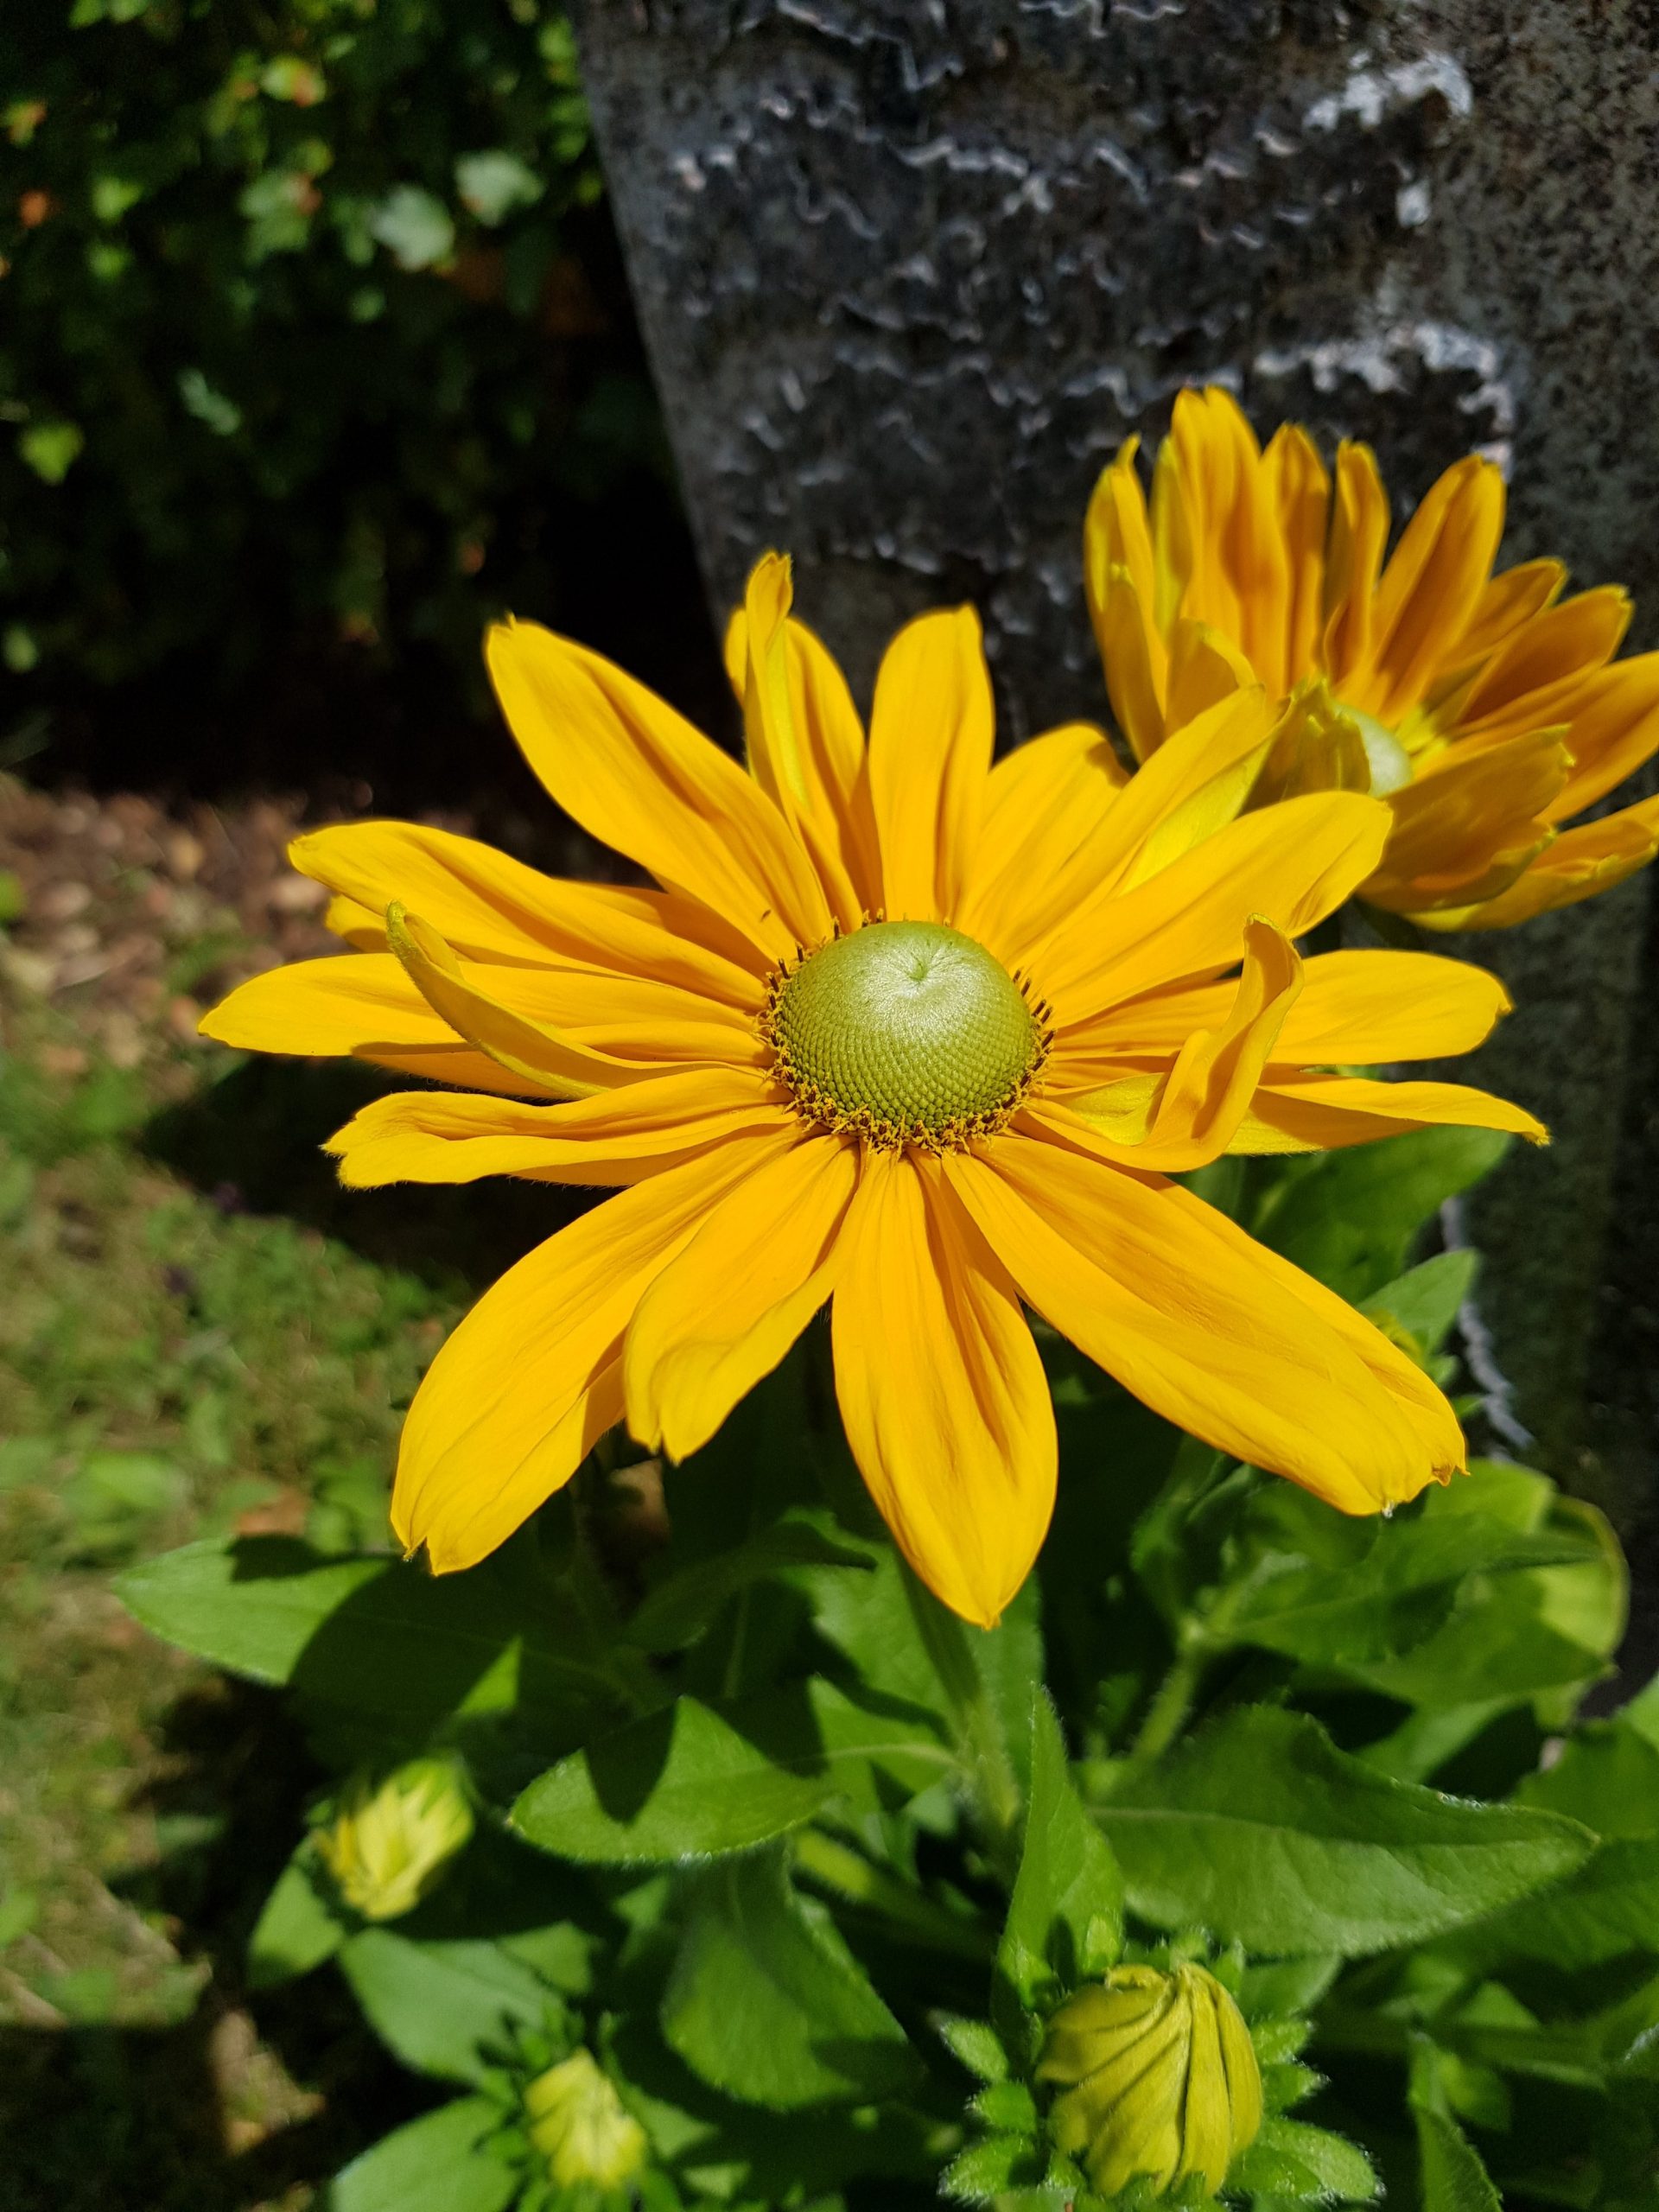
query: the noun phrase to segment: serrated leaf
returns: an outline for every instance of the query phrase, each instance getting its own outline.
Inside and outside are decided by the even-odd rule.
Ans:
[[[1030,1800],[1020,1862],[996,1960],[1002,2005],[1036,2012],[1082,1980],[1103,1974],[1117,1961],[1122,1941],[1123,1880],[1113,1853],[1076,1792],[1058,1717],[1046,1693],[1039,1692],[1033,1706]]]
[[[1313,1718],[1265,1707],[1242,1707],[1208,1726],[1166,1758],[1123,1770],[1098,1815],[1125,1874],[1128,1901],[1137,1913],[1166,1929],[1199,1925],[1265,1955],[1317,1952],[1358,1957],[1425,1939],[1508,1904],[1581,1866],[1596,1846],[1590,1831],[1556,1815],[1463,1801],[1381,1776],[1337,1748]]]
[[[960,2063],[982,2082],[995,2084],[1007,2079],[1010,2061],[1002,2042],[990,2022],[954,2016],[934,2016],[933,2025],[943,2041]]]
[[[321,2202],[325,2212],[505,2212],[519,2194],[524,2178],[486,2141],[500,2123],[499,2111],[486,2097],[464,2096],[425,2114],[378,2142],[346,2167],[328,2185]]]
[[[1029,2087],[1021,2081],[1008,2080],[986,2086],[970,2101],[969,2109],[988,2129],[1034,2138],[1038,2120],[1035,2102]]]
[[[1027,2138],[1013,2135],[989,2137],[967,2146],[945,2171],[939,2183],[941,2193],[957,2202],[985,2204],[1013,2190],[1039,2186],[1046,2176],[1042,2152]]]
[[[417,2071],[474,2085],[488,2072],[492,2054],[499,2056],[513,2028],[537,2029],[560,2009],[558,1997],[531,1967],[493,1943],[475,1941],[418,1942],[384,1928],[370,1928],[351,1937],[340,1952],[340,1964],[371,2024],[397,2056]]]
[[[661,2008],[662,2030],[671,2047],[709,2084],[747,2102],[779,2110],[893,2097],[916,2082],[920,2069],[905,2033],[822,1910],[810,1906],[793,1891],[781,1853],[760,1853],[720,1865],[700,1878]]]
[[[1420,2107],[1414,2111],[1421,2172],[1423,2212],[1502,2212],[1502,2202],[1477,2152],[1454,2122],[1442,2113]]]
[[[1376,2175],[1364,2152],[1344,2138],[1307,2124],[1275,2117],[1264,2120],[1256,2139],[1229,2171],[1229,2191],[1320,2201],[1367,2203],[1379,2193]]]
[[[753,1848],[804,1823],[834,1796],[880,1796],[874,1777],[885,1776],[898,1797],[948,1773],[950,1762],[927,1723],[870,1713],[827,1681],[815,1681],[722,1713],[687,1696],[570,1756],[528,1785],[512,1810],[513,1825],[535,1845],[572,1859],[604,1864],[663,1864]]]
[[[248,1942],[248,1976],[251,1987],[266,1987],[306,1974],[335,1954],[349,1930],[332,1906],[321,1879],[313,1841],[307,1837],[290,1859],[267,1899]]]

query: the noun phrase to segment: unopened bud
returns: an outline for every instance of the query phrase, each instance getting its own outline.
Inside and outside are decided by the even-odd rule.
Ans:
[[[601,2190],[621,2189],[638,2174],[646,2160],[647,2141],[643,2127],[625,2108],[615,2088],[585,2047],[537,2076],[523,2092],[531,2143],[546,2162],[550,2178],[561,2189],[586,2183]]]
[[[1262,2120],[1262,2078],[1249,2031],[1231,1996],[1206,1970],[1185,1963],[1167,1974],[1145,1966],[1122,1967],[1064,2001],[1049,2023],[1037,2075],[1062,2088],[1049,2113],[1049,2131],[1058,2148],[1083,2164],[1097,2194],[1114,2198],[1136,2177],[1144,2177],[1160,2195],[1196,2177],[1212,2196],[1223,2186],[1230,2164],[1255,2138]]]
[[[433,1887],[450,1859],[464,1847],[473,1833],[474,1815],[454,1764],[440,1758],[410,1761],[377,1785],[365,1777],[353,1785],[341,1812],[317,1837],[317,1848],[345,1902],[369,1920],[391,1920],[410,1911]]]

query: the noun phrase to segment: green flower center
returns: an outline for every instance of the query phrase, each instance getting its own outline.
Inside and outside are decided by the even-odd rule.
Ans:
[[[942,924],[874,922],[831,941],[776,976],[762,1028],[774,1052],[774,1068],[805,1117],[836,1130],[854,1130],[882,1145],[957,1146],[1001,1128],[1027,1094],[1048,1050],[1044,1008],[1029,1004],[1020,986],[995,957],[972,939]]]

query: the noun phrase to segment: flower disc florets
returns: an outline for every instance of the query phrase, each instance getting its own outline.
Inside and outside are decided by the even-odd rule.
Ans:
[[[1046,1008],[1029,1002],[1019,982],[978,943],[942,923],[874,921],[831,941],[775,975],[761,1029],[774,1052],[774,1069],[805,1117],[832,1130],[855,1132],[876,1145],[938,1149],[957,1147],[1001,1128],[1028,1094],[1047,1052]]]

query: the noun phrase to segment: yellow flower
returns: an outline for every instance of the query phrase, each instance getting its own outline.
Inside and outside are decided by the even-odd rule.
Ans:
[[[1623,590],[1603,587],[1561,601],[1566,569],[1544,559],[1493,574],[1504,517],[1504,481],[1493,463],[1472,454],[1449,468],[1422,499],[1386,563],[1389,505],[1370,448],[1344,443],[1332,480],[1304,430],[1285,424],[1263,452],[1233,397],[1215,388],[1180,393],[1154,467],[1149,511],[1130,440],[1099,479],[1084,529],[1086,589],[1116,715],[1138,759],[1147,760],[1176,728],[1239,685],[1260,682],[1281,714],[1279,739],[1255,803],[1317,786],[1357,788],[1385,798],[1395,819],[1386,855],[1359,887],[1360,897],[1439,931],[1505,926],[1608,889],[1648,861],[1659,846],[1659,799],[1649,799],[1594,823],[1563,828],[1659,751],[1659,653],[1614,662],[1631,610]]]
[[[560,2188],[575,2188],[585,2183],[613,2191],[632,2181],[645,2164],[648,2145],[643,2127],[625,2108],[615,2088],[585,2047],[530,2082],[524,2093],[531,2142],[545,2160],[550,2177]]]
[[[837,1391],[852,1452],[902,1551],[943,1600],[972,1621],[992,1624],[1027,1573],[1051,1518],[1057,1463],[1052,1400],[1023,1306],[1034,1308],[1128,1388],[1198,1435],[1360,1513],[1409,1496],[1463,1463],[1456,1419],[1419,1369],[1347,1306],[1167,1179],[1227,1151],[1322,1148],[1447,1121],[1543,1134],[1527,1115],[1484,1094],[1437,1083],[1382,1084],[1329,1071],[1469,1050],[1508,1003],[1491,976],[1427,954],[1346,952],[1300,960],[1292,944],[1376,868],[1389,817],[1370,798],[1326,792],[1236,818],[1269,737],[1259,691],[1224,702],[1125,785],[1098,731],[1065,728],[992,765],[992,693],[970,611],[928,614],[900,632],[880,669],[868,742],[841,674],[813,634],[791,619],[788,563],[766,557],[728,639],[747,730],[748,772],[606,660],[529,624],[495,630],[488,658],[507,720],[555,801],[657,878],[660,890],[561,881],[441,830],[373,822],[302,836],[294,862],[337,893],[332,920],[360,950],[255,977],[204,1020],[207,1033],[236,1046],[359,1057],[459,1087],[397,1094],[370,1105],[330,1141],[350,1185],[497,1176],[626,1187],[520,1261],[465,1319],[434,1362],[405,1422],[392,1510],[398,1535],[445,1572],[481,1559],[561,1486],[613,1423],[678,1459],[697,1450],[830,1300]]]
[[[1231,2160],[1255,2139],[1262,2118],[1262,2078],[1249,2032],[1230,1994],[1205,1969],[1185,1963],[1168,1974],[1142,1965],[1121,1967],[1065,2000],[1049,2023],[1037,2076],[1063,2087],[1048,2118],[1055,2145],[1085,2165],[1093,2188],[1102,2197],[1116,2197],[1135,2177],[1145,2177],[1158,2195],[1197,2177],[1211,2196],[1221,2189]]]
[[[316,1848],[345,1901],[366,1918],[378,1921],[396,1918],[410,1911],[430,1891],[450,1860],[465,1847],[474,1830],[474,1815],[454,1766],[442,1758],[410,1761],[378,1785],[363,1777],[351,1788],[341,1812],[316,1837]]]

